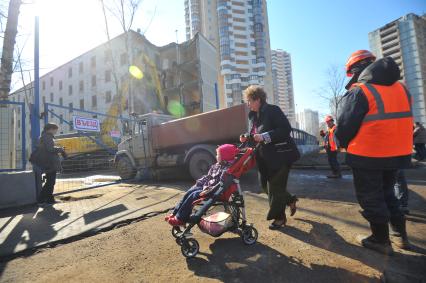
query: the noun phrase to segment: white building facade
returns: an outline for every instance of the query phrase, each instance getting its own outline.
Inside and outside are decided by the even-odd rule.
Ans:
[[[278,105],[283,110],[290,122],[293,127],[296,127],[295,107],[294,96],[291,61],[291,57],[290,54],[282,50],[278,49],[279,50],[271,50],[272,74],[273,84],[274,104]]]
[[[310,109],[305,109],[303,112],[297,113],[296,118],[299,129],[303,130],[310,134],[314,136],[318,136],[319,130],[319,116],[318,111],[314,111]]]
[[[219,85],[220,107],[228,107],[243,102],[242,91],[250,85],[254,84],[263,86],[269,95],[269,102],[273,96],[269,31],[266,0],[185,0],[185,15],[187,40],[200,32],[217,47],[218,53],[217,61],[220,68],[220,73],[218,79]]]
[[[415,121],[426,123],[426,15],[420,16],[413,14],[408,14],[374,31],[369,33],[369,43],[371,51],[379,58],[391,56],[396,62],[400,68],[401,72],[401,79],[406,85],[413,98],[413,112]]]
[[[42,115],[40,121],[42,129],[44,117],[50,122],[60,125],[60,134],[67,134],[75,132],[71,123],[74,115],[88,111],[93,112],[91,116],[100,119],[101,124],[105,116],[95,114],[104,114],[116,116],[129,117],[133,114],[142,114],[150,112],[168,113],[168,103],[174,101],[179,103],[182,109],[181,114],[185,116],[213,110],[218,108],[218,104],[215,90],[217,82],[217,66],[215,61],[216,49],[207,39],[200,35],[178,45],[174,43],[161,47],[155,46],[137,32],[131,31],[126,34],[122,34],[66,63],[59,67],[40,77],[40,111]],[[34,95],[33,82],[11,94],[10,101],[25,102],[27,106],[26,113],[29,118],[29,106],[34,103]],[[27,157],[29,156],[31,144],[30,135],[30,119],[26,121],[26,143]],[[129,71],[129,66],[137,66],[141,72],[141,77],[133,77]],[[20,131],[21,126],[17,120],[18,131],[16,141],[17,145],[22,142]],[[48,106],[49,110],[53,110],[56,114],[44,112],[45,103],[52,104]],[[129,44],[130,48],[126,48],[126,40]],[[21,152],[17,152],[16,157],[21,156]],[[15,151],[21,151],[20,147]]]

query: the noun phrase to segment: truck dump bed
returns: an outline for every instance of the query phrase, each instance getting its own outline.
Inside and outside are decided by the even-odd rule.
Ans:
[[[152,130],[153,148],[156,150],[178,147],[193,144],[211,143],[238,142],[240,134],[247,132],[248,126],[248,109],[245,103],[237,106],[208,112],[166,122],[159,125],[153,126]]]

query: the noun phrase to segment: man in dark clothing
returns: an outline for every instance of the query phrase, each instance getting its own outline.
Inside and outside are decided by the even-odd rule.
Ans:
[[[420,161],[424,160],[426,157],[426,150],[425,146],[426,142],[426,130],[420,122],[416,122],[413,134],[414,140],[414,145],[416,153],[415,158]]]
[[[412,144],[412,123],[411,98],[403,85],[399,83],[400,73],[398,66],[392,58],[388,57],[375,61],[374,55],[365,50],[360,50],[353,54],[346,65],[347,75],[353,77],[346,87],[348,91],[344,96],[340,113],[337,122],[336,135],[342,147],[347,149],[346,162],[353,170],[354,184],[358,201],[363,210],[362,214],[370,224],[372,235],[360,241],[363,246],[387,254],[392,254],[392,248],[389,237],[389,222],[400,237],[393,239],[394,244],[402,248],[409,247],[405,225],[405,219],[394,193],[394,186],[396,181],[398,169],[410,167]]]
[[[38,194],[37,199],[38,203],[42,204],[46,203],[51,204],[55,203],[53,192],[56,181],[56,174],[61,168],[60,160],[58,154],[60,154],[64,157],[66,156],[64,148],[62,147],[55,146],[54,137],[59,128],[56,124],[48,123],[45,126],[36,149],[32,154],[30,158],[30,161],[35,168],[34,170],[36,177],[36,186],[39,187],[41,179],[40,178],[43,172],[45,175],[45,183]]]

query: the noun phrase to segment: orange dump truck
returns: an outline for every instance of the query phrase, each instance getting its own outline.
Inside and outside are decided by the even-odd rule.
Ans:
[[[208,112],[179,119],[166,115],[151,113],[139,116],[131,136],[120,143],[114,160],[119,175],[124,179],[133,178],[139,169],[147,169],[153,172],[157,169],[172,167],[186,166],[195,180],[207,172],[208,168],[215,162],[216,146],[223,143],[238,143],[239,135],[247,131],[248,123],[248,110],[245,104],[232,107]]]

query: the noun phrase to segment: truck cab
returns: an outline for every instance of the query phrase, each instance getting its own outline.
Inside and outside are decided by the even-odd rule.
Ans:
[[[121,142],[118,146],[114,161],[118,172],[122,179],[130,179],[134,178],[138,170],[142,168],[154,168],[156,156],[152,144],[152,127],[174,119],[174,116],[152,113],[145,114],[137,116],[135,120],[131,122],[131,128],[130,135]]]

